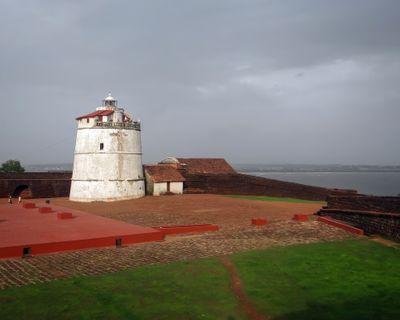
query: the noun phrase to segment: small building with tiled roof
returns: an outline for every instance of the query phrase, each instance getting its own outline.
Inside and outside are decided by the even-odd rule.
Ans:
[[[146,190],[148,194],[152,195],[157,196],[165,194],[183,194],[183,184],[185,179],[177,169],[172,166],[160,164],[156,165],[144,165],[144,169],[146,180]]]
[[[179,158],[169,157],[160,162],[160,164],[168,165],[181,169],[183,173],[188,174],[229,174],[236,173],[234,169],[230,166],[226,160],[222,158]]]

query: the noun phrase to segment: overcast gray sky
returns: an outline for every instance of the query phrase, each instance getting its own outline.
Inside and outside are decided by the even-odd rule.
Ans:
[[[0,128],[0,162],[14,157],[26,164],[72,162],[76,128],[75,117],[93,111],[110,91],[129,112],[142,121],[142,141],[145,162],[155,162],[167,156],[200,157],[223,157],[233,163],[400,164],[400,0],[294,0],[290,1],[246,0],[56,1],[32,1],[0,0],[0,41],[0,93],[2,122]]]

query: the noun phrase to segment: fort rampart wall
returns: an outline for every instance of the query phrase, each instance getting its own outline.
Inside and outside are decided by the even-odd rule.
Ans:
[[[34,198],[61,197],[65,197],[69,196],[72,172],[26,172],[24,173],[0,173],[0,197],[6,197],[10,194],[16,197],[22,192],[29,189],[29,194]]]
[[[259,195],[281,197],[288,197],[309,200],[316,200],[325,201],[328,195],[332,193],[332,189],[325,188],[306,185],[276,180],[237,173],[231,174],[187,174],[183,173],[186,179],[184,193],[203,193],[226,194],[255,195]],[[342,193],[351,192],[347,190],[335,190],[335,192]]]
[[[310,200],[324,200],[333,190],[317,187],[269,179],[242,174],[195,174],[185,175],[186,179],[186,183],[185,193],[203,193],[226,194],[259,195],[282,197],[291,197]],[[28,186],[34,198],[53,197],[68,197],[71,183],[71,172],[27,172],[25,173],[0,173],[0,197],[7,197],[10,193],[15,195],[16,190],[22,186]]]
[[[362,229],[368,234],[377,234],[399,241],[400,239],[400,197],[386,197],[359,195],[336,195],[327,197],[327,206],[318,212],[317,215],[326,216],[349,223],[354,226]]]
[[[371,196],[365,195],[330,195],[327,199],[327,204],[328,208],[357,210],[385,212],[400,213],[400,197]]]

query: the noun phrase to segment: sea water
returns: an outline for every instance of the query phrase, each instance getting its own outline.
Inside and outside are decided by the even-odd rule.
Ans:
[[[259,171],[255,172],[244,172],[242,173],[279,180],[299,183],[309,185],[333,188],[356,189],[359,193],[366,194],[384,196],[396,196],[400,194],[400,172],[282,172]]]

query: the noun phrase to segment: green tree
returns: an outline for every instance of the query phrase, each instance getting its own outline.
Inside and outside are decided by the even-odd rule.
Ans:
[[[25,172],[25,169],[21,166],[20,161],[16,160],[9,160],[3,163],[2,164],[0,168],[0,172]]]

